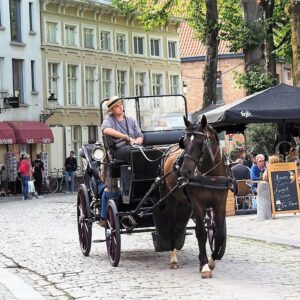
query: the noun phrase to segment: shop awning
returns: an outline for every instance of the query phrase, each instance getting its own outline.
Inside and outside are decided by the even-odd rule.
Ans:
[[[36,121],[6,121],[8,122],[4,122],[9,125],[13,130],[16,141],[16,144],[36,144],[40,143],[44,144],[53,143],[54,141],[53,133],[47,124]]]
[[[14,144],[16,141],[13,129],[7,124],[3,122],[0,122],[0,144]]]

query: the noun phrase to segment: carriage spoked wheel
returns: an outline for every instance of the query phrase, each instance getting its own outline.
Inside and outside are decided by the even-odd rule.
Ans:
[[[108,255],[112,266],[117,267],[120,261],[121,247],[120,225],[119,218],[117,215],[117,207],[114,200],[110,199],[108,202],[107,207],[107,221],[105,229],[105,233],[107,250]]]
[[[89,198],[86,186],[83,184],[81,184],[78,191],[77,202],[77,221],[78,227],[79,241],[82,253],[86,256],[88,256],[90,252],[91,248],[92,226],[92,218],[90,206]]]
[[[211,251],[214,251],[215,249],[215,240],[216,230],[216,226],[214,218],[214,212],[212,208],[208,208],[210,209],[207,209],[206,221],[207,231],[207,235]],[[220,260],[224,255],[226,247],[226,238],[227,233],[226,224],[226,219],[224,219],[224,233],[225,237],[223,242],[221,246],[217,255],[217,259]]]

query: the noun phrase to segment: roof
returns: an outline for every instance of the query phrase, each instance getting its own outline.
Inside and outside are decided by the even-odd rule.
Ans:
[[[194,29],[185,22],[183,22],[180,26],[180,31],[179,35],[180,43],[180,58],[197,57],[206,55],[206,46],[199,41],[200,40],[195,37],[195,33]],[[219,50],[218,48],[219,55],[222,54],[233,54],[235,53],[229,51],[229,42],[226,42],[221,40],[219,44]]]

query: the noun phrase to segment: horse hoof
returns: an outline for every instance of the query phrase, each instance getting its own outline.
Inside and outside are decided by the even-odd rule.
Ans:
[[[177,262],[174,262],[170,263],[170,268],[173,269],[178,269],[179,267],[179,263]]]
[[[212,273],[209,271],[203,271],[205,272],[201,272],[201,278],[204,279],[212,278]]]
[[[211,271],[215,268],[215,264],[216,265],[214,260],[211,258],[209,258],[208,262],[208,266]]]

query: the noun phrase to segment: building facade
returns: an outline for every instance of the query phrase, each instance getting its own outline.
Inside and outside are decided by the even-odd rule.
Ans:
[[[106,4],[102,1],[68,0],[48,0],[41,2],[41,36],[43,89],[49,93],[53,93],[57,99],[57,107],[52,117],[47,121],[53,132],[55,141],[50,147],[50,159],[51,169],[63,166],[64,157],[73,149],[77,155],[79,147],[84,143],[93,142],[101,138],[99,105],[101,100],[115,95],[122,96],[173,94],[182,93],[182,82],[180,70],[179,45],[179,25],[178,21],[172,21],[165,27],[152,32],[145,32],[142,26],[133,15],[127,15]],[[49,104],[45,99],[45,108]]]
[[[16,122],[33,121],[33,125],[38,129],[39,123],[39,117],[44,105],[43,98],[44,97],[41,73],[42,67],[41,60],[40,39],[40,3],[36,0],[31,1],[9,0],[0,0],[0,39],[1,43],[0,52],[0,121]],[[21,144],[0,143],[0,167],[5,165],[6,152],[14,153],[18,161],[20,153],[25,152],[35,156],[35,153],[43,151],[43,144],[30,139]],[[8,108],[5,104],[5,99],[13,97],[17,100],[18,108]]]

